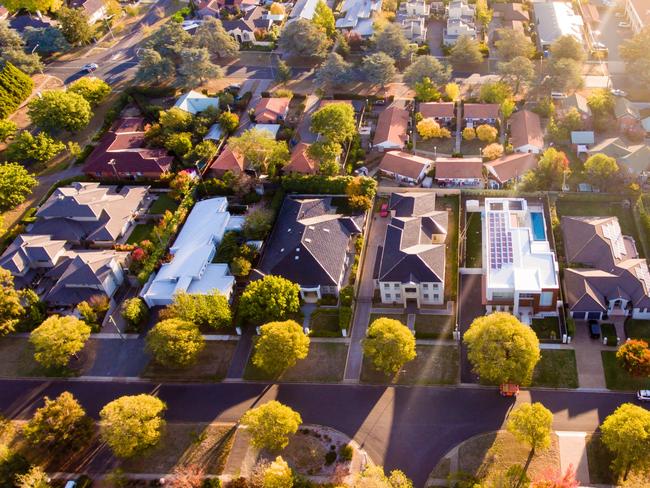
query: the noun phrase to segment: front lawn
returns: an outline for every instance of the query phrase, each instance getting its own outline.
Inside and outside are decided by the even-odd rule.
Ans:
[[[416,345],[417,357],[412,361],[405,364],[400,372],[394,377],[387,376],[382,372],[375,369],[369,357],[364,357],[360,381],[375,384],[435,385],[440,384],[454,384],[458,383],[459,367],[459,348],[455,346],[427,345]]]
[[[541,352],[541,358],[534,371],[533,376],[532,386],[560,388],[576,388],[579,386],[578,381],[578,375],[576,365],[575,353],[573,350],[561,349],[543,349]]]
[[[434,138],[423,140],[417,133],[416,140],[415,149],[437,154],[440,155],[452,155],[455,151],[455,138],[453,132],[451,138]]]
[[[417,314],[415,320],[415,335],[417,339],[438,339],[453,340],[453,331],[455,327],[455,316],[451,315],[433,315]]]
[[[650,342],[650,320],[642,320],[628,319],[625,324],[625,333],[628,338],[645,340],[646,342]]]
[[[589,434],[586,438],[586,445],[590,482],[596,484],[603,484],[612,485],[616,484],[616,480],[610,468],[613,458],[611,453],[601,441],[601,434]]]
[[[615,326],[611,323],[602,323],[601,326],[601,335],[602,333],[601,341],[602,343],[602,339],[607,338],[607,345],[611,347],[617,347],[617,335]]]
[[[533,319],[531,326],[540,341],[558,341],[560,336],[559,331],[559,321],[557,317],[547,317],[539,319]]]
[[[341,330],[339,326],[339,315],[338,310],[328,310],[318,309],[311,315],[309,324],[310,332],[310,336],[315,337],[341,337]]]
[[[150,240],[151,235],[154,227],[154,223],[145,223],[136,225],[129,236],[127,240],[127,244],[132,244],[136,245],[145,240]]]
[[[650,389],[650,378],[644,378],[634,377],[618,365],[615,351],[601,351],[601,354],[607,388],[614,390],[629,390]]]
[[[465,267],[470,268],[482,268],[482,239],[481,216],[481,212],[466,213],[465,254]]]
[[[369,324],[372,324],[376,320],[380,318],[387,318],[396,320],[400,321],[403,325],[407,325],[407,314],[404,313],[400,314],[387,314],[383,315],[381,314],[371,313],[369,317]]]
[[[445,289],[445,300],[456,300],[458,276],[458,247],[459,231],[458,227],[459,213],[459,196],[438,196],[436,199],[436,210],[448,210],[448,225],[446,241]]]
[[[178,207],[178,202],[173,199],[167,194],[162,194],[153,202],[148,211],[148,214],[155,215],[160,215],[165,213],[168,209],[170,212],[174,212]]]
[[[461,153],[466,157],[472,156],[477,157],[481,157],[481,151],[488,143],[481,141],[477,138],[470,141],[467,141],[461,138]]]

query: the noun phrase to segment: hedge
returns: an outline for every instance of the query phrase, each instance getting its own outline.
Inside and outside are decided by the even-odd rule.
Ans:
[[[339,309],[339,326],[342,330],[345,329],[345,330],[349,329],[350,324],[352,317],[352,308],[348,306],[341,306]]]
[[[324,194],[345,195],[348,184],[356,178],[352,176],[338,176],[306,175],[293,174],[282,177],[282,188],[286,191],[292,193],[317,194]],[[359,177],[363,183],[363,189],[362,194],[372,199],[375,195],[376,191],[376,181],[371,178],[365,177]]]
[[[33,88],[33,82],[31,78],[10,63],[7,62],[0,72],[0,119],[6,117],[17,109],[23,101],[27,99],[31,93]]]

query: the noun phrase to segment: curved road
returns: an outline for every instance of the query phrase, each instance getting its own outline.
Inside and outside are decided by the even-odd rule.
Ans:
[[[500,428],[515,400],[500,397],[494,389],[474,388],[399,387],[348,385],[317,385],[295,384],[268,385],[247,383],[197,384],[161,384],[141,382],[43,381],[39,380],[0,380],[0,411],[10,418],[25,418],[41,405],[43,396],[53,397],[66,390],[72,392],[95,418],[102,406],[118,396],[146,392],[155,393],[167,403],[166,420],[190,422],[235,421],[254,404],[275,399],[289,405],[301,413],[304,422],[328,425],[345,433],[359,442],[376,462],[384,464],[388,469],[401,468],[414,480],[417,486],[423,486],[428,474],[442,456],[456,444],[474,435]],[[592,431],[620,404],[635,399],[632,394],[539,390],[523,391],[516,401],[540,401],[555,413],[554,426],[557,430]]]

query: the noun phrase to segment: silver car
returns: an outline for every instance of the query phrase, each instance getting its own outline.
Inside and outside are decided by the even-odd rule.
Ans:
[[[640,390],[638,391],[637,392],[637,399],[640,401],[645,401],[643,402],[650,401],[650,390]]]

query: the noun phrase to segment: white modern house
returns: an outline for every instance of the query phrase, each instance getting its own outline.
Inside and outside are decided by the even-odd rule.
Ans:
[[[548,50],[553,42],[558,38],[565,35],[572,36],[583,45],[584,41],[583,34],[584,22],[581,16],[575,12],[570,2],[544,1],[533,2],[534,23],[537,33],[537,40],[538,48],[542,51]]]
[[[427,22],[430,16],[431,6],[424,0],[407,0],[399,5],[396,20],[402,27],[405,37],[412,42],[425,42],[427,34]]]
[[[140,295],[150,307],[170,305],[176,293],[185,292],[192,294],[207,294],[217,290],[230,299],[234,285],[234,278],[229,272],[228,265],[220,263],[212,263],[216,250],[226,231],[241,229],[244,221],[243,217],[233,217],[227,210],[227,198],[219,197],[200,201],[193,208],[170,250],[172,260],[161,267],[157,274],[152,276],[143,289]]]
[[[471,38],[476,38],[477,33],[475,23],[475,10],[474,6],[469,4],[466,0],[453,0],[447,7],[446,11],[447,17],[446,26],[443,33],[443,43],[448,46],[455,44],[461,36],[467,36]]]
[[[343,16],[336,20],[336,28],[341,30],[357,32],[361,37],[367,38],[373,35],[374,31],[374,14],[381,11],[382,0],[345,0],[341,8],[341,12]]]

